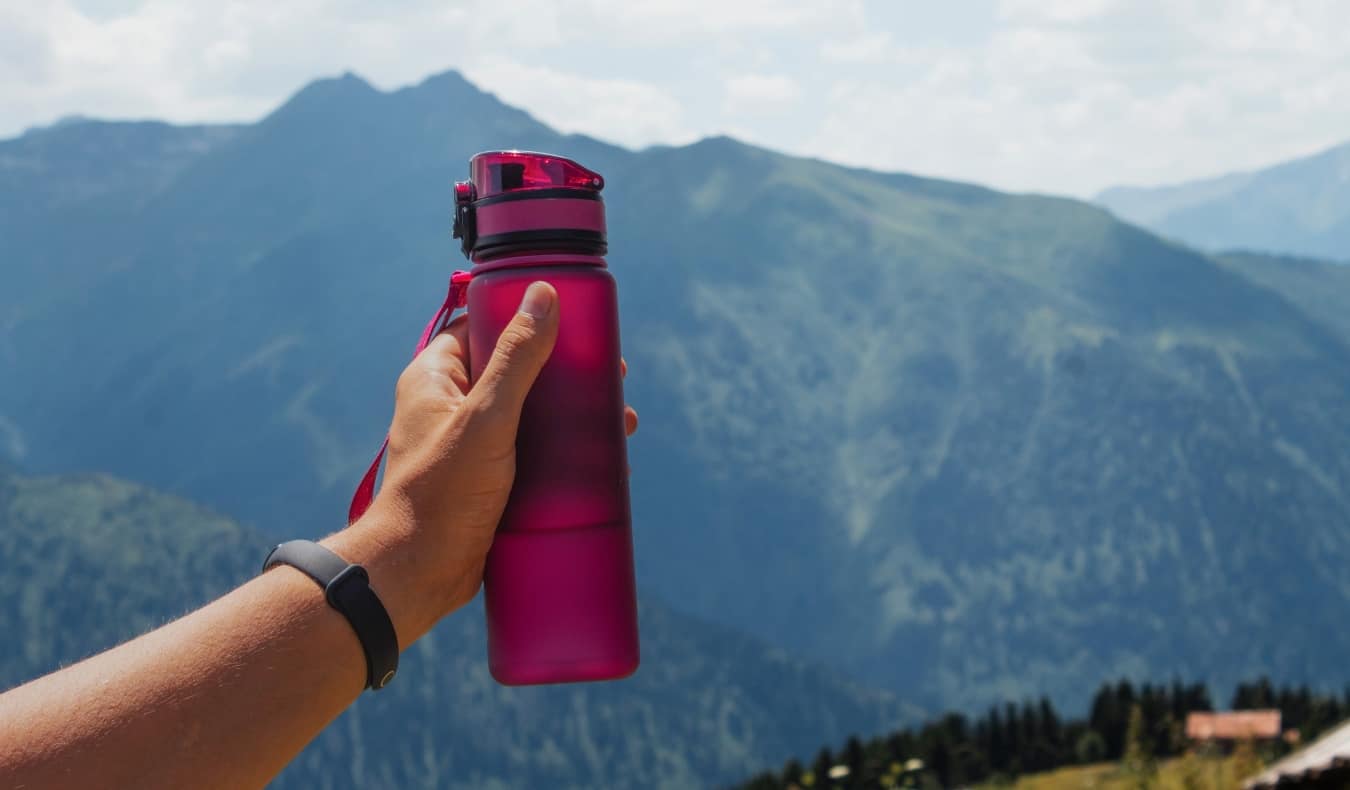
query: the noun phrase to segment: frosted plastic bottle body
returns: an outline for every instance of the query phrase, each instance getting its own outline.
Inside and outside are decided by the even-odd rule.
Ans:
[[[628,486],[616,284],[599,255],[533,253],[496,259],[476,267],[468,291],[471,373],[477,381],[502,330],[517,310],[526,287],[537,279],[552,283],[559,295],[560,326],[556,346],[523,405],[518,434],[515,483],[487,560],[484,579],[491,673],[501,684],[516,685],[613,679],[630,675],[639,663],[636,596]]]

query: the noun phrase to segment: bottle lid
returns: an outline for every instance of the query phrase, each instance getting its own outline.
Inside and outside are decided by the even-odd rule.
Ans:
[[[470,164],[470,179],[474,186],[478,201],[508,192],[545,189],[574,189],[598,192],[603,188],[604,181],[602,176],[569,159],[549,154],[523,151],[494,151],[479,153],[473,157]]]
[[[463,252],[476,262],[511,254],[557,252],[603,255],[607,249],[603,203],[600,194],[605,182],[602,176],[572,160],[551,154],[521,151],[493,151],[476,154],[470,161],[470,181],[456,183],[454,237],[461,239]]]

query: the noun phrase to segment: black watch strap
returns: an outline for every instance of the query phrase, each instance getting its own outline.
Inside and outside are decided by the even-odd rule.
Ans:
[[[377,691],[392,681],[397,669],[399,653],[397,635],[385,608],[369,584],[368,574],[362,566],[348,563],[334,552],[316,543],[305,540],[295,540],[280,544],[271,551],[264,562],[263,572],[279,564],[289,565],[305,573],[323,588],[328,603],[346,617],[360,641],[367,663],[367,687]]]

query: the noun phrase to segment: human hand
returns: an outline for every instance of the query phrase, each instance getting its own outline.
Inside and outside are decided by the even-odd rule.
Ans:
[[[384,482],[368,513],[347,530],[323,541],[349,561],[366,565],[374,587],[393,617],[402,649],[442,617],[472,599],[481,584],[484,562],[514,481],[516,434],[523,401],[554,347],[558,328],[558,298],[551,285],[539,281],[528,288],[517,313],[500,335],[492,358],[471,388],[467,316],[461,315],[410,363],[399,378]],[[625,429],[630,436],[637,428],[637,413],[625,406]]]

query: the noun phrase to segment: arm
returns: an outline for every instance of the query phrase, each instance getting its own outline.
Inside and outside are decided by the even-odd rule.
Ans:
[[[325,602],[321,588],[297,570],[282,565],[195,612],[114,649],[0,695],[0,787],[261,787],[363,691],[366,663],[358,641],[345,619]],[[480,381],[469,390],[467,324],[462,317],[434,341],[400,376],[384,485],[366,517],[321,542],[348,561],[364,565],[395,626],[403,650],[442,617],[472,599],[481,583],[482,566],[513,480],[516,421],[525,396],[552,349],[557,327],[556,295],[550,286],[534,285],[501,340]],[[636,413],[625,411],[630,434],[636,426]]]

